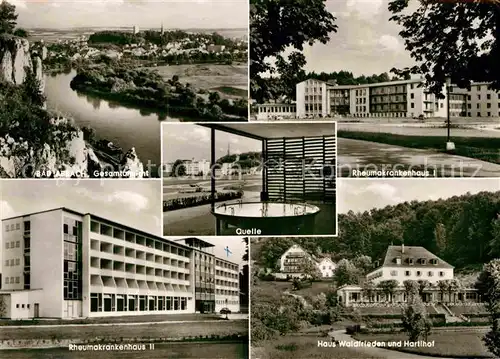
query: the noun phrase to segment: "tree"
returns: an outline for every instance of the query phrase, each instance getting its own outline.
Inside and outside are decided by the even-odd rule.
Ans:
[[[449,287],[449,283],[448,280],[439,280],[437,283],[439,289],[441,294],[442,301],[444,302],[444,295],[447,291],[448,292]]]
[[[172,166],[171,176],[174,177],[181,177],[186,175],[186,168],[184,164],[183,165],[183,161],[178,159],[179,160],[176,160]]]
[[[11,34],[13,33],[17,23],[17,18],[18,16],[15,11],[15,6],[11,4],[5,0],[2,0],[0,7],[0,34],[5,34],[3,33]]]
[[[337,266],[334,272],[334,280],[337,286],[339,287],[343,285],[354,284],[358,284],[358,271],[351,261],[345,259],[341,259],[337,264]]]
[[[406,280],[403,282],[404,290],[405,288],[405,293],[407,297],[407,302],[411,301],[410,300],[410,296],[414,294],[414,293],[418,293],[419,289],[419,283],[413,280]]]
[[[14,32],[13,34],[16,36],[24,38],[28,38],[29,36],[29,32],[26,30],[21,28],[17,28]]]
[[[440,96],[447,77],[451,76],[452,82],[461,87],[469,87],[472,81],[483,82],[492,82],[492,88],[500,90],[500,69],[498,62],[500,55],[500,5],[494,2],[473,4],[469,1],[459,1],[430,5],[425,2],[421,2],[417,10],[409,14],[405,13],[410,4],[410,0],[390,0],[389,9],[393,14],[391,20],[399,24],[403,29],[400,33],[404,40],[406,49],[410,52],[410,56],[416,61],[417,65],[403,70],[393,69],[393,72],[400,75],[413,74],[424,74],[428,86],[432,93]]]
[[[398,282],[395,280],[384,280],[380,282],[379,282],[377,287],[382,291],[392,304],[394,293],[395,291],[398,286]]]
[[[321,277],[321,273],[316,263],[314,260],[308,257],[304,257],[301,261],[299,265],[299,272],[303,274],[305,278],[307,278],[313,280],[317,280]]]
[[[372,258],[366,255],[362,255],[357,257],[356,257],[353,262],[354,266],[358,269],[361,275],[364,275],[373,269]]]
[[[219,102],[221,98],[219,93],[214,91],[215,92],[210,92],[209,97],[209,103],[213,105],[217,105]]]
[[[411,342],[416,342],[420,337],[424,337],[426,341],[431,329],[432,324],[427,315],[425,308],[419,295],[416,286],[412,286],[412,290],[409,294],[408,303],[403,310],[403,315],[402,319],[403,329],[408,335]]]
[[[35,74],[29,67],[25,67],[25,71],[26,75],[23,85],[26,98],[26,100],[31,102],[36,106],[40,106],[40,107],[44,105],[46,99],[42,91],[41,83],[37,78]]]
[[[479,276],[475,286],[478,292],[486,306],[488,312],[491,326],[490,330],[483,339],[484,342],[489,351],[496,357],[500,357],[500,259],[495,259],[484,265],[483,270]]]
[[[268,99],[268,83],[262,75],[266,73],[275,74],[276,70],[269,60],[282,54],[286,48],[291,48],[301,51],[306,43],[311,45],[318,41],[325,44],[329,39],[330,32],[336,32],[337,27],[334,23],[336,19],[326,8],[326,0],[250,0],[250,61],[251,85],[251,96],[260,103]]]
[[[373,297],[373,295],[376,293],[377,287],[372,281],[365,281],[362,285],[362,291],[363,295],[366,299],[366,296],[371,304]]]
[[[418,280],[417,284],[418,286],[418,292],[421,298],[423,299],[424,291],[431,286],[431,283],[427,280]]]

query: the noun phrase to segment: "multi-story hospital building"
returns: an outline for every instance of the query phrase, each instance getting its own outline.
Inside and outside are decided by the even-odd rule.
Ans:
[[[173,241],[154,235],[87,213],[81,213],[65,208],[59,208],[2,220],[2,249],[0,299],[2,303],[0,317],[16,319],[40,317],[59,318],[78,318],[129,315],[212,312],[228,307],[233,312],[239,312],[239,264],[214,256],[212,244],[197,238],[187,238],[180,241]]]
[[[296,85],[296,104],[265,104],[257,106],[257,119],[262,120],[277,118],[312,118],[336,116],[400,118],[435,117],[447,117],[447,102],[445,87],[443,91],[444,99],[438,99],[435,95],[428,92],[423,85],[424,79],[413,79],[361,85],[349,85],[341,86],[314,79],[308,79]],[[450,117],[500,117],[500,94],[493,90],[488,89],[488,83],[474,83],[469,90],[459,88],[453,84],[450,88]]]

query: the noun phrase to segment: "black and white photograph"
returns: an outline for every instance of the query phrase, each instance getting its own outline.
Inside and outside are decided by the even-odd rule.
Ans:
[[[248,1],[192,0],[175,1],[139,0],[84,0],[72,1],[50,0],[2,0],[0,4],[0,132],[0,177],[5,178],[160,178],[161,145],[160,130],[161,122],[208,121],[248,121]]]
[[[495,323],[497,316],[500,258],[499,244],[500,214],[500,183],[495,179],[338,179],[339,236],[335,238],[251,238],[251,357],[264,359],[307,358],[367,358],[412,359],[437,357],[456,358],[498,358],[498,328]]]
[[[345,0],[317,0],[309,1],[251,1],[250,31],[251,120],[266,121],[338,121],[339,177],[500,177],[500,78],[497,64],[499,60],[497,28],[498,2],[492,1]]]
[[[141,180],[130,181],[116,180],[19,180],[0,180],[0,203],[2,227],[0,238],[0,358],[91,358],[97,356],[104,358],[248,358],[248,332],[249,328],[248,305],[249,292],[248,239],[241,237],[202,237],[166,238],[161,235],[160,192],[159,181]]]
[[[321,236],[336,235],[336,147],[335,124],[326,122],[310,123],[230,123],[164,124],[162,128],[163,174],[163,214],[164,236],[200,235],[249,235],[260,236],[279,235],[306,236],[317,235]]]

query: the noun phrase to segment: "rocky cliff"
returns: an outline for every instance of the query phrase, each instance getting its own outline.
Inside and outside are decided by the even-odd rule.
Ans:
[[[10,133],[0,133],[0,177],[9,177],[13,178],[37,175],[36,170],[44,171],[39,174],[44,177],[65,174],[74,177],[91,177],[94,172],[104,169],[90,145],[85,141],[83,132],[73,124],[71,120],[54,115],[50,121],[49,133],[44,134],[48,141],[42,147],[35,149],[22,136],[14,136]],[[8,35],[0,35],[0,80],[16,85],[23,85],[29,70],[33,73],[40,82],[42,92],[44,89],[44,79],[42,59],[46,47],[37,47],[31,48],[28,40]],[[136,154],[134,148],[123,156],[120,165],[142,177],[141,173],[143,166]],[[7,128],[15,129],[20,119],[10,119]],[[0,94],[0,98],[4,95]]]
[[[30,45],[28,40],[8,35],[0,35],[0,75],[4,81],[18,85],[22,84],[26,77],[26,71],[31,71],[35,73],[39,81],[43,82],[43,76],[41,59],[37,54],[30,51]]]

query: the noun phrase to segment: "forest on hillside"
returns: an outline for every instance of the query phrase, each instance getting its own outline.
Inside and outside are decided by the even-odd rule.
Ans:
[[[411,201],[359,213],[349,212],[345,214],[339,214],[339,236],[335,238],[276,238],[256,246],[257,253],[253,250],[254,258],[259,264],[273,269],[278,259],[293,243],[297,243],[312,254],[330,254],[334,260],[355,258],[366,254],[374,260],[382,257],[390,244],[397,245],[403,243],[409,246],[423,246],[458,269],[480,269],[482,265],[495,258],[500,258],[500,191],[496,192],[482,192],[475,194],[466,194],[445,199],[422,201]]]

